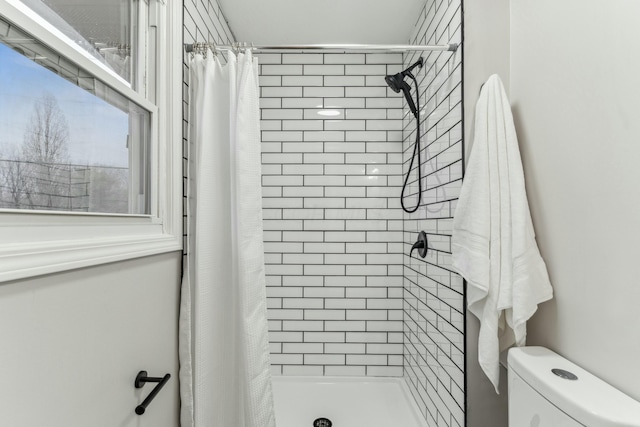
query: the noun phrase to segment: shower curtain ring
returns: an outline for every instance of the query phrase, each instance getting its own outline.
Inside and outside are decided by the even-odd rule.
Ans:
[[[193,52],[194,56],[198,54],[203,55],[205,54],[203,47],[203,43],[199,42],[194,43],[192,54]]]

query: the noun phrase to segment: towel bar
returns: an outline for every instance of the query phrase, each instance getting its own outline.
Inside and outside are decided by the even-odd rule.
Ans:
[[[135,408],[135,414],[141,415],[145,413],[147,407],[160,391],[168,381],[171,377],[168,372],[164,377],[150,377],[147,375],[147,371],[140,371],[137,375],[134,384],[135,388],[142,388],[145,384],[149,382],[153,382],[158,383],[148,396],[144,400],[142,403]]]

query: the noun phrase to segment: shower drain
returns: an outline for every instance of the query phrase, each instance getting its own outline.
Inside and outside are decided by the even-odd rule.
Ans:
[[[325,418],[317,418],[313,423],[313,427],[330,427],[332,426],[332,422],[329,419]]]

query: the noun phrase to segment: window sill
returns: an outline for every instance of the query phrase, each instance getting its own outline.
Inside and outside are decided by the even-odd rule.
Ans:
[[[0,282],[4,282],[108,263],[158,254],[168,252],[181,250],[181,244],[175,236],[163,234],[157,235],[144,235],[113,238],[98,238],[24,244],[26,243],[4,245],[0,246]]]

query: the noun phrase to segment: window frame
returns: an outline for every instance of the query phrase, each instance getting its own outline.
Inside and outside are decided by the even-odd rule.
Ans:
[[[17,0],[0,0],[0,15],[62,56],[81,67],[108,86],[151,113],[150,146],[151,155],[149,160],[150,174],[150,215],[132,215],[0,209],[0,283],[29,277],[174,251],[182,250],[182,9],[179,2],[165,2],[161,0],[139,0],[141,9],[150,11],[137,23],[144,23],[144,49],[152,47],[144,56],[147,63],[144,69],[149,70],[148,64],[167,64],[155,67],[153,73],[146,72],[137,93],[132,86],[89,54],[46,21]],[[152,31],[157,43],[149,43],[145,36]]]

